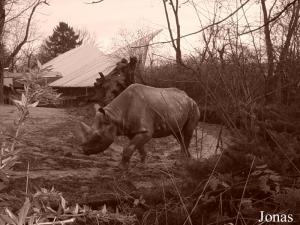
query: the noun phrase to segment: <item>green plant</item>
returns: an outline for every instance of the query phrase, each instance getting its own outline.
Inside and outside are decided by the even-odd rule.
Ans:
[[[25,225],[26,223],[26,218],[28,215],[29,210],[31,205],[29,198],[26,198],[26,199],[22,207],[17,215],[12,212],[7,208],[5,208],[5,214],[0,214],[0,224],[19,225]],[[29,221],[29,225],[33,225],[33,221],[31,218]]]
[[[15,121],[15,128],[10,136],[12,138],[11,142],[3,142],[1,146],[0,159],[0,173],[2,180],[7,181],[6,174],[10,173],[9,172],[12,168],[17,162],[19,155],[21,151],[20,149],[16,149],[15,146],[19,137],[20,133],[21,130],[29,114],[29,108],[32,107],[36,107],[38,104],[38,102],[31,103],[28,99],[28,94],[29,90],[28,86],[25,86],[25,94],[22,94],[21,100],[13,100],[14,103],[18,110],[19,115],[17,121]]]
[[[18,214],[13,213],[12,211],[5,207],[4,213],[0,213],[0,224],[17,225],[22,225],[29,224],[27,225],[52,224],[58,224],[73,223],[76,219],[78,224],[82,224],[80,223],[86,224],[86,221],[95,221],[96,224],[103,223],[116,224],[133,225],[136,221],[136,217],[133,215],[124,215],[117,211],[113,212],[107,209],[106,204],[99,210],[93,210],[86,206],[81,206],[77,204],[70,206],[65,199],[61,193],[57,191],[53,188],[50,190],[42,188],[32,196],[32,201],[28,198],[25,199],[25,201]]]
[[[22,129],[25,123],[29,116],[30,108],[37,107],[40,102],[55,102],[59,99],[60,95],[55,92],[51,87],[45,86],[39,84],[40,78],[41,80],[40,74],[46,70],[38,70],[38,71],[28,74],[20,80],[24,85],[24,92],[21,94],[20,99],[14,99],[12,100],[16,107],[18,111],[18,116],[15,122],[11,126],[7,127],[5,136],[7,137],[2,143],[0,149],[0,176],[3,181],[7,183],[7,175],[13,167],[17,162],[21,149],[16,149],[16,145],[18,141]],[[0,134],[4,135],[5,131],[1,130]]]

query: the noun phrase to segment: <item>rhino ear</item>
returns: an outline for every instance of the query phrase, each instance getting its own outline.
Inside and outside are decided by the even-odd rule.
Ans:
[[[98,109],[99,112],[105,115],[105,111],[102,107]]]
[[[99,104],[94,104],[94,108],[96,113],[98,112],[101,107]]]
[[[97,114],[98,111],[99,112],[105,115],[105,111],[99,104],[95,104],[94,107],[94,108]]]

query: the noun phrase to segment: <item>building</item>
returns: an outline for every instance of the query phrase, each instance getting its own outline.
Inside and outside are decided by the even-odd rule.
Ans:
[[[131,44],[132,46],[141,45],[146,45],[161,31],[156,31],[136,41],[129,45],[120,48],[116,51],[110,54],[106,54],[100,51],[96,46],[91,44],[83,45],[62,54],[46,63],[42,67],[43,69],[47,68],[52,71],[59,72],[62,77],[50,83],[49,86],[55,88],[58,92],[62,94],[63,99],[72,101],[73,100],[94,94],[94,84],[97,78],[100,78],[99,72],[104,76],[106,76],[112,72],[123,58],[128,58],[133,55],[137,57],[142,65],[145,63],[145,58],[149,47],[138,48],[134,51],[132,51],[127,55],[122,54],[129,51]]]

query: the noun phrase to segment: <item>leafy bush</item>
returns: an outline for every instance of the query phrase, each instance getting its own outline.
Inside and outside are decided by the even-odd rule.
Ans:
[[[16,144],[20,135],[25,122],[27,121],[29,114],[29,109],[32,107],[36,107],[41,103],[39,102],[50,103],[48,102],[54,103],[59,100],[59,95],[48,86],[43,86],[38,83],[40,79],[39,75],[40,71],[36,73],[32,73],[22,79],[22,83],[24,84],[24,91],[21,95],[19,100],[13,98],[13,102],[18,110],[18,117],[14,123],[4,129],[0,131],[1,136],[5,137],[0,139],[2,139],[0,156],[0,176],[3,181],[6,185],[8,181],[7,176],[12,168],[17,162],[21,149],[16,149]]]

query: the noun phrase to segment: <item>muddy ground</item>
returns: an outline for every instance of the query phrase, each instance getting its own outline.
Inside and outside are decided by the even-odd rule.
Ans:
[[[69,203],[86,204],[94,208],[101,207],[104,203],[113,205],[124,198],[133,199],[143,196],[147,203],[158,201],[161,196],[155,196],[155,192],[163,186],[173,186],[175,181],[178,185],[187,174],[184,169],[184,161],[178,144],[174,138],[170,137],[152,140],[145,146],[148,156],[146,164],[141,164],[137,153],[132,157],[129,171],[122,171],[118,167],[121,158],[122,148],[129,142],[125,137],[119,137],[111,147],[103,153],[96,155],[86,156],[80,153],[79,141],[74,132],[78,127],[78,121],[85,121],[90,123],[94,112],[91,107],[64,109],[38,107],[30,109],[30,116],[22,130],[21,137],[18,141],[17,148],[22,150],[19,162],[11,173],[9,186],[0,191],[16,197],[10,201],[10,206],[19,204],[18,197],[24,195],[26,187],[26,180],[27,168],[29,168],[29,192],[34,193],[42,187],[49,189],[53,187],[62,194]],[[198,129],[193,138],[190,149],[194,158],[206,158],[215,153],[220,126],[211,124],[199,123]],[[18,115],[15,106],[0,106],[0,128],[8,134],[12,124]],[[227,140],[223,138],[223,145]]]

